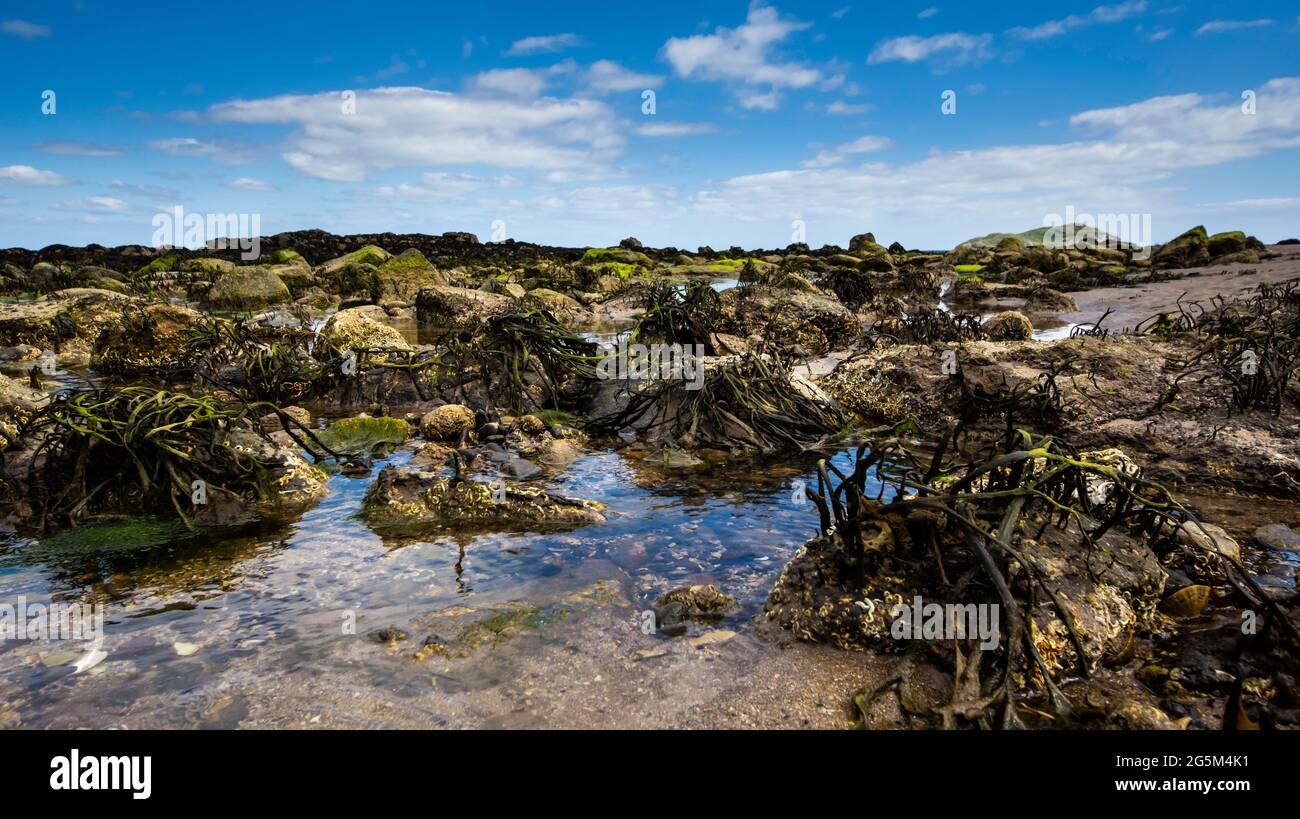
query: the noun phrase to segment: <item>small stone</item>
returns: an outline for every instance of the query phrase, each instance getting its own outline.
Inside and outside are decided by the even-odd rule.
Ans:
[[[1261,526],[1254,531],[1253,538],[1258,544],[1266,548],[1279,551],[1300,551],[1300,534],[1283,524],[1278,523]]]
[[[668,654],[667,648],[659,647],[649,648],[638,649],[635,653],[637,660],[643,660],[650,659],[664,656]]]
[[[502,475],[515,480],[524,481],[532,479],[542,474],[541,468],[524,458],[512,458],[500,466]]]
[[[172,645],[178,656],[184,657],[193,655],[201,648],[198,644],[182,641],[177,641]]]
[[[1162,612],[1175,617],[1190,617],[1200,614],[1209,603],[1211,591],[1210,587],[1203,585],[1192,585],[1176,591],[1164,600],[1159,607]]]
[[[697,648],[712,645],[720,645],[725,643],[737,636],[735,631],[728,630],[711,630],[689,640],[688,641],[690,645]]]

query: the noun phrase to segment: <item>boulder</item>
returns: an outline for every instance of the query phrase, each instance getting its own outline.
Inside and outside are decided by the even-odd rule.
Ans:
[[[1204,226],[1197,226],[1187,231],[1168,243],[1158,247],[1151,257],[1152,267],[1156,269],[1172,269],[1202,266],[1210,260],[1209,238]]]
[[[1005,311],[989,318],[983,322],[982,328],[990,340],[997,341],[1024,341],[1032,338],[1033,326],[1029,319],[1022,313],[1015,311]]]
[[[543,529],[570,528],[604,521],[604,505],[595,501],[570,498],[536,487],[511,483],[494,485],[473,480],[452,478],[403,467],[388,466],[381,470],[363,499],[362,518],[373,526],[400,530],[436,528]]]
[[[423,287],[419,292],[416,301],[417,316],[420,321],[434,325],[459,330],[472,329],[487,319],[508,314],[515,309],[515,300],[505,296],[474,289],[446,286]]]
[[[266,267],[238,267],[231,271],[219,275],[204,295],[204,302],[210,309],[247,310],[256,309],[290,300],[291,296],[288,288],[278,275]]]
[[[396,329],[371,318],[366,313],[366,308],[353,308],[337,312],[325,323],[320,332],[321,337],[339,350],[375,349],[396,350],[411,350],[410,346]]]
[[[452,441],[457,439],[461,433],[473,431],[476,424],[475,414],[469,407],[458,404],[447,404],[435,408],[424,414],[420,420],[420,431],[428,438],[435,441]]]

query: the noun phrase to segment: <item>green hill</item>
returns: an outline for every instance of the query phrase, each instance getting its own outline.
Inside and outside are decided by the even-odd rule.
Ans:
[[[1005,238],[1012,237],[1019,239],[1027,245],[1042,245],[1045,234],[1053,228],[1044,226],[1017,233],[996,232],[967,240],[960,244],[982,247],[994,247]],[[1119,246],[1119,239],[1104,232],[1099,232],[1093,227],[1077,224],[1075,227],[1076,235],[1096,236],[1103,244],[1109,242],[1111,246]],[[1063,227],[1057,229],[1064,231]]]

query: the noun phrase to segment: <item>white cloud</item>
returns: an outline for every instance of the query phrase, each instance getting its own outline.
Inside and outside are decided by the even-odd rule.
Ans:
[[[69,184],[70,180],[52,171],[40,170],[28,165],[12,165],[0,167],[0,183],[8,183],[39,186],[57,186]]]
[[[53,154],[93,157],[119,156],[125,153],[122,149],[79,140],[52,140],[36,143],[33,147],[37,150]]]
[[[1147,6],[1145,0],[1130,0],[1119,4],[1098,6],[1086,15],[1073,15],[1057,20],[1048,21],[1033,27],[1018,27],[1008,30],[1007,34],[1027,40],[1043,40],[1098,23],[1112,23],[1122,21],[1145,11]]]
[[[1254,28],[1271,26],[1274,21],[1270,19],[1256,19],[1247,21],[1223,20],[1217,20],[1208,22],[1199,27],[1195,33],[1201,35],[1212,33],[1219,33]]]
[[[591,65],[586,74],[586,81],[589,89],[598,92],[614,92],[635,91],[658,88],[665,78],[659,75],[642,74],[634,72],[613,61],[607,60],[599,60]]]
[[[939,9],[935,7],[928,7],[917,14],[917,19],[927,19],[939,13]]]
[[[373,170],[408,166],[475,165],[546,170],[565,169],[601,169],[616,156],[624,143],[611,109],[599,101],[580,99],[500,99],[475,97],[415,87],[397,87],[358,91],[354,114],[342,114],[338,92],[232,101],[211,107],[209,117],[220,122],[297,126],[286,140],[285,161],[305,175],[336,181],[361,181]]]
[[[91,196],[78,200],[66,200],[51,207],[55,209],[81,212],[98,213],[121,213],[129,211],[129,206],[121,199],[114,197],[102,196]]]
[[[18,19],[3,21],[0,25],[0,30],[7,34],[29,40],[51,36],[53,32],[49,26],[37,24]]]
[[[827,113],[833,115],[847,116],[864,114],[873,109],[873,105],[867,103],[857,104],[853,104],[838,100],[831,103],[827,106]]]
[[[1172,29],[1160,29],[1153,32],[1148,38],[1149,41],[1156,42],[1162,41],[1168,38],[1172,33]]]
[[[493,69],[474,76],[471,80],[471,87],[477,92],[500,93],[523,97],[539,97],[545,89],[548,81],[546,75],[543,71],[528,69]]]
[[[973,35],[961,32],[954,32],[924,38],[913,35],[902,36],[882,41],[873,49],[868,58],[870,64],[894,61],[913,63],[937,56],[944,57],[946,67],[985,62],[992,57],[990,49],[992,38],[989,34]]]
[[[879,151],[888,147],[893,143],[889,139],[881,136],[867,135],[848,143],[843,144],[831,149],[819,151],[816,157],[803,163],[805,168],[823,168],[839,164],[854,155]]]
[[[658,122],[637,126],[634,130],[638,135],[652,137],[677,137],[698,135],[716,132],[717,127],[710,123],[666,122]]]
[[[250,161],[251,155],[250,147],[241,143],[210,141],[206,141],[191,137],[176,137],[149,141],[147,145],[150,149],[175,156],[190,157],[205,157],[229,164],[238,164]]]
[[[553,53],[581,45],[581,40],[575,33],[562,33],[562,34],[528,37],[515,41],[505,53],[506,56],[523,56],[541,53]]]
[[[688,79],[730,82],[747,87],[738,94],[741,105],[749,109],[770,110],[776,108],[779,101],[776,89],[803,88],[816,84],[823,79],[822,71],[798,62],[781,62],[770,52],[795,32],[808,28],[811,24],[781,18],[775,8],[754,3],[749,9],[746,22],[734,29],[718,27],[713,34],[669,38],[661,52],[678,76]],[[755,90],[754,86],[768,86],[766,93]]]
[[[695,216],[754,222],[799,216],[853,224],[888,214],[930,219],[941,213],[946,219],[988,223],[987,214],[996,213],[1002,220],[1027,219],[1039,225],[1042,217],[1072,203],[1081,212],[1155,212],[1157,217],[1170,210],[1165,187],[1153,184],[1189,168],[1208,167],[1300,146],[1300,77],[1273,79],[1259,89],[1256,115],[1243,116],[1236,98],[1215,100],[1195,94],[1158,98],[1115,108],[1081,112],[1071,117],[1071,124],[1105,131],[1103,138],[1055,144],[1001,146],[961,151],[934,151],[922,160],[906,163],[875,162],[854,166],[840,164],[835,150],[809,161],[803,168],[732,177],[690,197]]]
[[[489,187],[504,188],[518,185],[517,180],[509,176],[500,176],[489,179],[462,173],[430,172],[422,175],[418,183],[404,183],[394,186],[382,186],[375,189],[376,194],[385,198],[400,198],[429,201],[450,201],[457,200],[466,195]]]
[[[241,177],[230,182],[230,187],[245,190],[263,192],[273,192],[278,191],[277,187],[267,182],[247,177]]]

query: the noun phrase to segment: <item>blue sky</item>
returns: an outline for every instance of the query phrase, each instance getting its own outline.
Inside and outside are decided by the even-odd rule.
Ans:
[[[652,245],[783,247],[799,223],[809,244],[840,243],[865,230],[912,247],[941,248],[986,232],[1037,227],[1052,213],[1147,213],[1157,242],[1201,222],[1213,231],[1242,228],[1269,241],[1300,234],[1300,3],[1154,0],[1093,4],[894,2],[470,3],[141,3],[93,1],[6,2],[0,12],[0,246],[150,243],[155,213],[179,205],[191,213],[257,213],[264,234],[315,227],[337,232],[472,232],[551,244],[607,245],[631,234]],[[943,113],[945,91],[955,94],[955,114]],[[54,91],[54,113],[43,113],[45,91]],[[654,114],[643,112],[645,91],[654,92]]]

